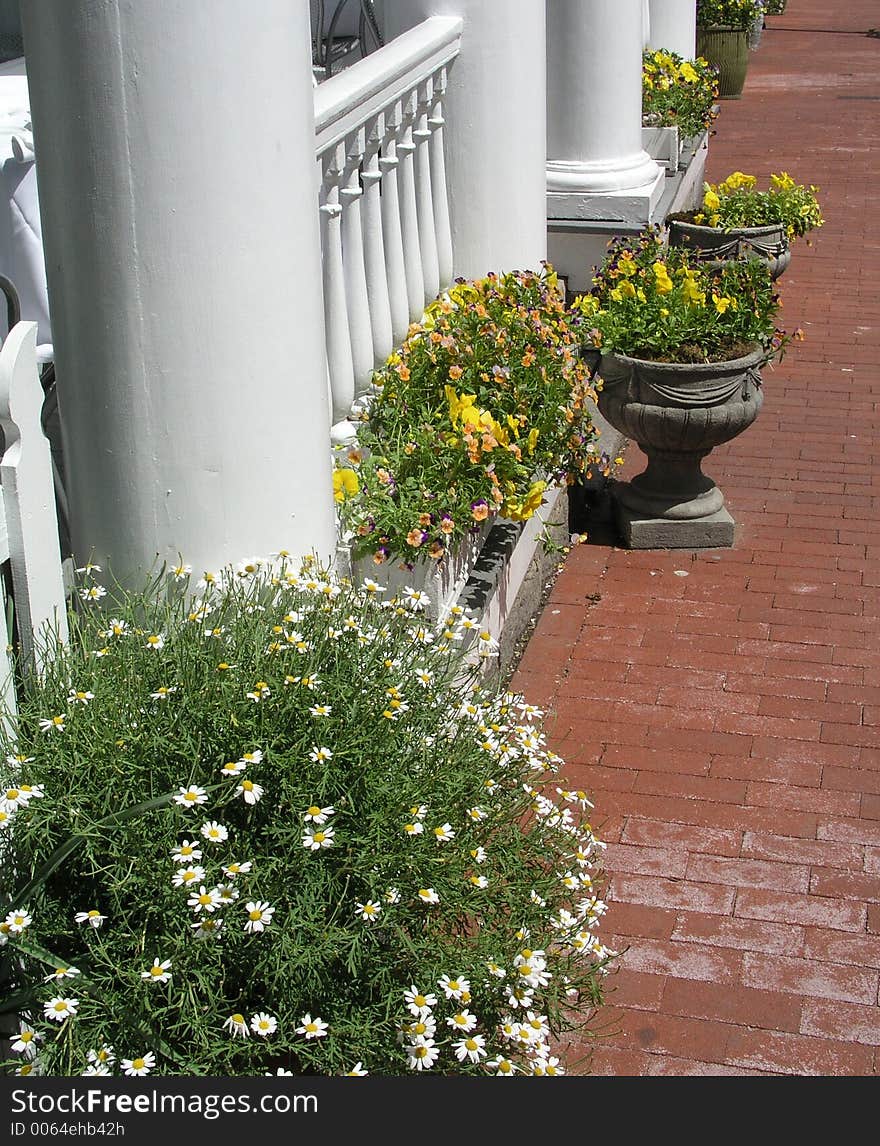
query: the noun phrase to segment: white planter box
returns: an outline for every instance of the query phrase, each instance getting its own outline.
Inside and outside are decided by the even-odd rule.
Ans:
[[[666,170],[675,173],[678,169],[684,143],[678,127],[642,126],[642,145],[645,151],[661,166]]]
[[[344,553],[345,546],[339,546],[339,566],[348,565],[353,582],[359,583],[368,577],[386,587],[390,595],[407,587],[424,591],[430,599],[425,616],[438,625],[456,602],[472,571],[495,519],[487,519],[476,533],[468,536],[457,550],[449,554],[440,565],[428,558],[415,563],[413,569],[402,568],[399,560],[393,558],[381,565],[376,565],[369,556],[352,560],[349,554]]]

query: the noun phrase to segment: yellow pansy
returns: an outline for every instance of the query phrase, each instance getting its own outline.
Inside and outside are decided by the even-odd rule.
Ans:
[[[666,264],[661,261],[656,261],[653,265],[653,270],[655,277],[655,288],[659,294],[666,294],[671,292],[673,288],[673,283],[669,276]]]
[[[720,205],[720,200],[718,195],[710,189],[705,192],[703,203],[704,208],[709,211],[713,212],[717,211]]]
[[[713,293],[712,298],[713,304],[718,314],[723,314],[729,309],[737,310],[737,306],[736,299],[726,296],[720,296]]]
[[[699,78],[698,74],[689,61],[684,61],[679,70],[682,77],[687,83],[694,83],[698,82]]]
[[[622,255],[617,264],[617,268],[620,274],[626,277],[630,277],[635,274],[637,270],[637,266],[634,260],[627,254]]]
[[[344,502],[346,498],[356,495],[360,489],[358,476],[351,468],[337,468],[332,475],[334,498],[337,502]]]

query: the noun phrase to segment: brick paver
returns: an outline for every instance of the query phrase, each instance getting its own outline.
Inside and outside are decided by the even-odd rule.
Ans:
[[[570,553],[514,678],[514,686],[548,709],[553,746],[567,760],[566,773],[595,797],[594,824],[608,842],[609,900],[603,939],[624,952],[610,986],[590,1069],[597,1075],[875,1075],[880,1067],[880,559],[880,461],[877,438],[880,391],[880,243],[875,232],[880,184],[880,40],[865,33],[880,24],[878,0],[790,0],[785,15],[769,18],[740,101],[723,101],[709,151],[707,177],[718,180],[736,168],[763,177],[780,169],[819,187],[826,226],[795,245],[791,265],[779,283],[785,326],[805,331],[781,364],[764,372],[765,405],[755,425],[706,460],[738,525],[730,550],[630,552],[597,535]],[[645,458],[633,444],[626,452],[625,477],[642,470]]]

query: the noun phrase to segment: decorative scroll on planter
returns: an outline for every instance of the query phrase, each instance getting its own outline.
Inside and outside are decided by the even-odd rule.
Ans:
[[[770,271],[771,279],[775,280],[781,276],[791,262],[791,251],[784,224],[727,229],[695,224],[682,219],[670,218],[668,224],[670,246],[686,247],[702,260],[716,264],[751,257],[762,259]]]
[[[637,444],[648,457],[647,469],[629,482],[616,483],[614,491],[618,523],[626,543],[632,548],[695,548],[733,545],[735,522],[725,507],[723,493],[702,468],[702,460],[717,446],[738,436],[755,420],[763,402],[760,369],[768,355],[758,346],[750,354],[731,361],[690,364],[647,361],[614,354],[603,354],[598,368],[604,383],[598,399],[599,410],[612,426]]]

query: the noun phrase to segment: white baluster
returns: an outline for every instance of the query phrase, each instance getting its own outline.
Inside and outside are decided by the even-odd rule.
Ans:
[[[340,193],[343,208],[342,221],[342,251],[354,378],[355,398],[365,392],[371,377],[373,366],[373,345],[369,298],[367,290],[361,211],[363,192],[360,183],[360,170],[365,148],[365,132],[362,128],[349,137],[347,153],[346,175]]]
[[[355,394],[354,374],[348,321],[342,248],[341,220],[342,210],[339,200],[339,182],[344,161],[344,147],[338,146],[323,157],[323,169],[319,211],[321,222],[322,262],[325,321],[325,337],[332,404],[332,422],[334,427],[348,417]]]
[[[425,294],[421,257],[414,164],[414,156],[417,146],[413,139],[413,130],[416,111],[415,102],[415,92],[406,101],[401,127],[402,136],[397,145],[397,152],[400,159],[399,174],[399,187],[401,220],[409,313],[410,321],[415,322],[420,320],[424,312]]]
[[[433,80],[433,105],[428,125],[431,129],[430,152],[431,174],[439,279],[439,289],[445,289],[452,283],[454,270],[453,251],[446,174],[445,170],[443,97],[446,89],[446,70],[444,67]]]
[[[373,361],[376,368],[383,364],[393,349],[392,319],[385,256],[380,188],[381,174],[378,155],[384,129],[382,117],[378,116],[367,134],[366,150],[361,177],[364,187],[362,206],[362,222],[364,234],[364,254],[372,331]]]
[[[404,339],[409,325],[409,305],[407,292],[399,195],[399,158],[397,154],[397,136],[401,129],[401,107],[399,102],[390,113],[386,113],[384,119],[385,134],[379,166],[383,174],[381,200],[386,274],[391,312],[393,344],[398,347]]]
[[[423,306],[437,296],[439,289],[438,255],[435,228],[435,220],[432,193],[430,154],[431,131],[428,126],[428,117],[432,101],[429,86],[425,85],[418,96],[415,126],[412,137],[416,145],[414,164],[416,182],[416,199],[424,293]]]

